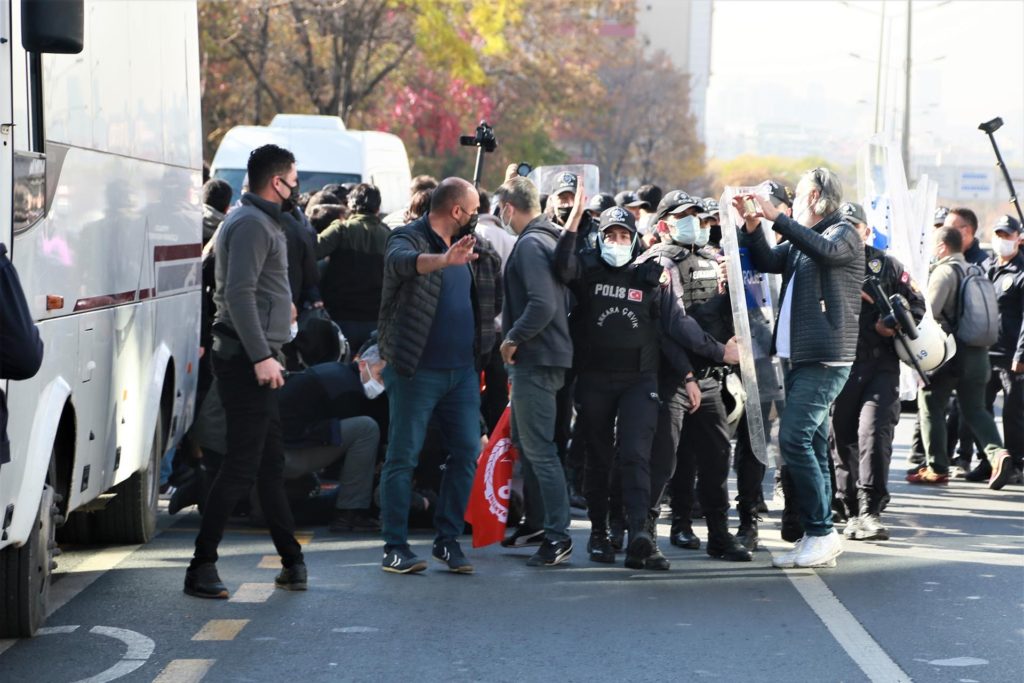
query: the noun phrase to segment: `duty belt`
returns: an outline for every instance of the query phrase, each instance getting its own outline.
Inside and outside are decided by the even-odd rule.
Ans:
[[[727,376],[733,372],[732,368],[728,366],[710,366],[694,372],[694,376],[699,380],[703,380],[713,378],[722,382]]]

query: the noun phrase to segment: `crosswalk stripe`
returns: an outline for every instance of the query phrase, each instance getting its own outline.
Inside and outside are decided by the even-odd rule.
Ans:
[[[169,662],[153,681],[153,683],[197,683],[202,680],[216,661],[212,659],[177,659]]]
[[[193,641],[226,641],[233,640],[244,627],[249,623],[249,619],[214,619],[207,622],[192,638]]]
[[[280,559],[277,555],[266,555],[261,558],[257,568],[266,569],[279,569],[282,567]]]
[[[228,602],[249,603],[259,603],[266,602],[275,589],[274,583],[242,583],[230,598]]]

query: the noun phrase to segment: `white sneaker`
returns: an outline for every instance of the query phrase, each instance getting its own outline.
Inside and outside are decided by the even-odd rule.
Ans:
[[[828,536],[804,536],[805,540],[800,551],[795,559],[795,566],[800,567],[835,567],[835,560],[843,551],[841,538],[834,529]]]
[[[773,566],[777,568],[791,568],[796,566],[796,559],[800,552],[805,541],[808,537],[804,536],[795,543],[792,549],[780,555],[773,557],[772,562]]]

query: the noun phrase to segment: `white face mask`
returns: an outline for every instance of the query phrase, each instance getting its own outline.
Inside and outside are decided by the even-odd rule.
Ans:
[[[625,245],[611,244],[601,241],[601,258],[612,267],[617,268],[622,267],[629,263],[633,257],[633,243]]]
[[[678,218],[674,224],[670,223],[671,237],[674,242],[685,245],[694,245],[698,247],[703,247],[708,243],[710,235],[710,227],[702,227],[699,217],[693,215]]]
[[[992,240],[992,246],[995,253],[999,256],[1005,259],[1009,259],[1016,253],[1019,248],[1019,241],[1016,239],[1008,239],[1002,238],[997,235],[993,235]]]
[[[810,196],[798,196],[794,201],[793,207],[794,219],[799,224],[806,226],[811,215],[810,200]]]
[[[298,325],[297,321],[291,323],[290,326],[289,336],[289,340],[294,340],[298,333]]]
[[[364,393],[368,399],[372,400],[384,393],[385,389],[384,385],[378,380],[371,375],[369,380],[362,383],[364,391]]]

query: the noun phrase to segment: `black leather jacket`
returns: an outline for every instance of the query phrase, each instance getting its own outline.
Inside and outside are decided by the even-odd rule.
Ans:
[[[768,245],[761,226],[753,234],[741,231],[741,245],[749,250],[754,267],[764,272],[784,274],[780,301],[785,301],[786,292],[795,274],[797,285],[794,290],[791,311],[790,359],[794,364],[813,362],[851,362],[855,360],[858,337],[858,322],[861,301],[860,293],[864,270],[863,243],[855,229],[836,211],[823,219],[812,229],[803,226],[783,214],[778,215],[773,228],[788,240],[773,248]],[[778,330],[776,325],[772,346],[774,351]]]

